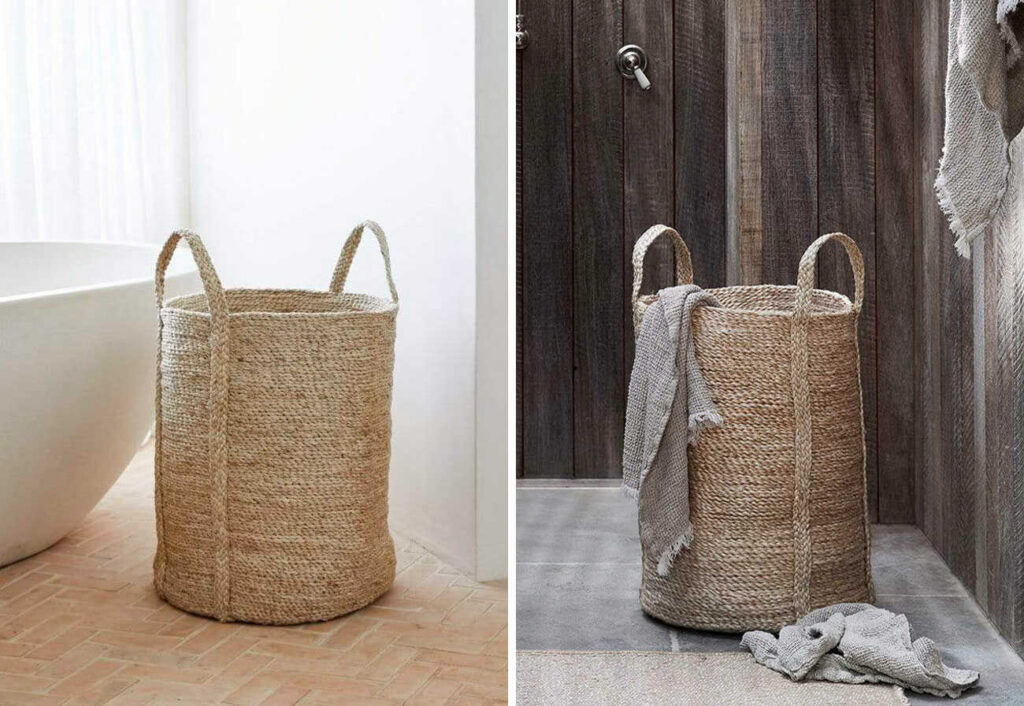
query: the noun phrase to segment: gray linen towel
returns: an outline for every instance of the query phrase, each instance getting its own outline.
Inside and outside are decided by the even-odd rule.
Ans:
[[[696,441],[701,429],[722,423],[696,359],[690,325],[693,308],[700,305],[720,306],[715,297],[694,284],[662,289],[657,301],[646,310],[636,345],[636,354],[628,391],[623,454],[623,492],[638,500],[641,541],[652,555],[659,557],[657,573],[667,576],[678,553],[692,541],[693,531],[689,516],[687,445]]]
[[[940,205],[947,216],[956,239],[957,252],[970,258],[971,244],[991,223],[1004,197],[1009,177],[1009,144],[1024,125],[1024,62],[1020,61],[1024,39],[1024,10],[1019,9],[1024,0],[950,0],[949,7],[947,74],[945,90],[946,110],[943,153],[935,186]]]
[[[847,604],[829,606],[813,611],[793,625],[783,627],[777,639],[768,632],[750,631],[743,635],[742,644],[750,650],[757,662],[798,681],[804,679],[849,683],[881,682],[897,685],[917,692],[956,698],[965,690],[978,685],[978,672],[949,667],[943,663],[939,648],[925,636],[911,642],[911,629],[906,617],[866,604]]]

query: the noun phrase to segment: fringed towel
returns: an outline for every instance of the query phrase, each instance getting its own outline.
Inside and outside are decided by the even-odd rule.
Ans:
[[[813,611],[793,625],[783,627],[778,638],[766,632],[750,631],[743,635],[742,644],[750,650],[757,662],[798,681],[805,679],[847,683],[890,683],[921,693],[956,698],[965,690],[978,685],[978,672],[950,667],[942,662],[940,650],[929,638],[923,637],[911,642],[911,629],[906,617],[866,604],[837,604]]]
[[[956,241],[956,249],[963,257],[970,257],[971,244],[991,223],[1004,197],[1009,175],[1009,144],[1024,125],[1024,63],[1020,59],[1024,42],[1024,0],[950,0],[948,54],[945,94],[946,110],[943,154],[935,186],[939,202],[948,219]]]
[[[623,491],[638,501],[641,540],[651,555],[659,557],[657,573],[667,575],[677,554],[692,541],[693,531],[689,516],[689,497],[687,447],[696,440],[701,429],[722,423],[696,359],[690,325],[693,309],[700,305],[720,306],[714,296],[691,284],[661,290],[657,301],[646,310],[636,346],[636,354],[628,391],[623,458]]]

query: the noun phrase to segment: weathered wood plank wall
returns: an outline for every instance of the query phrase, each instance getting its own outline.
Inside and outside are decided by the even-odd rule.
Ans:
[[[875,321],[876,348],[880,353],[877,362],[877,466],[885,477],[885,491],[878,496],[878,516],[891,521],[912,522],[915,516],[914,499],[915,379],[917,368],[914,354],[915,296],[914,265],[915,201],[918,186],[915,147],[914,95],[915,83],[914,63],[916,31],[914,13],[908,10],[909,3],[879,3],[875,7],[875,132],[874,149],[875,171],[875,281],[877,306]]]
[[[573,224],[571,175],[573,163],[572,142],[572,7],[567,3],[548,0],[523,0],[523,11],[529,16],[530,50],[540,46],[543,51],[520,51],[522,132],[521,159],[521,213],[516,215],[523,223],[523,244],[521,256],[521,296],[517,303],[523,333],[521,369],[517,378],[522,403],[522,436],[519,452],[524,473],[549,477],[573,477],[573,363],[573,255],[571,239]]]
[[[594,478],[619,476],[626,388],[633,355],[630,291],[632,282],[631,251],[643,230],[657,222],[674,224],[686,234],[701,284],[718,287],[726,282],[725,104],[724,3],[686,0],[652,0],[642,3],[615,0],[521,0],[520,9],[530,36],[527,48],[517,53],[519,97],[522,112],[518,217],[522,233],[517,265],[518,321],[523,340],[517,356],[518,473],[525,476]],[[647,92],[620,76],[613,63],[620,45],[638,43],[647,54],[653,87]],[[668,243],[658,243],[647,255],[644,286],[655,291],[672,283],[672,260]]]
[[[903,242],[876,244],[876,107],[875,0],[782,0],[775,2],[664,0],[628,4],[619,0],[521,0],[531,43],[518,54],[522,105],[521,250],[519,312],[523,338],[518,370],[521,409],[520,474],[535,477],[613,477],[619,473],[624,400],[633,353],[628,294],[632,244],[648,225],[661,221],[677,227],[691,247],[697,281],[704,286],[747,283],[793,283],[802,250],[821,232],[842,228],[859,241],[867,259],[869,286],[861,334],[871,508],[885,522],[913,521],[913,458],[909,448],[913,390],[907,374],[906,337],[895,336],[880,349],[875,321],[912,322],[914,312],[898,302],[899,311],[882,311],[876,301],[875,249],[907,247]],[[886,373],[902,395],[883,410],[895,420],[892,449],[884,450],[892,464],[891,476],[878,478],[877,369]],[[645,93],[616,74],[611,63],[619,45],[637,42],[647,51],[653,88]],[[845,259],[830,251],[822,257],[821,285],[848,291],[853,287]],[[648,255],[647,288],[654,290],[671,282],[671,262],[664,244]],[[885,286],[897,289],[913,279],[910,264],[896,261],[886,273]],[[906,233],[892,225],[883,236],[899,241]]]
[[[1012,177],[1007,199],[1016,206],[1006,211],[1007,226],[994,229],[975,244],[970,262],[957,256],[952,246],[953,238],[935,201],[933,183],[943,143],[944,89],[947,48],[948,0],[938,0],[917,6],[914,72],[915,131],[917,138],[918,187],[915,202],[915,356],[917,360],[915,407],[917,417],[915,438],[916,520],[939,552],[1013,647],[1024,655],[1024,366],[1024,244],[1019,234],[1024,225],[1020,169]],[[1015,143],[1018,168],[1024,156],[1024,141]]]

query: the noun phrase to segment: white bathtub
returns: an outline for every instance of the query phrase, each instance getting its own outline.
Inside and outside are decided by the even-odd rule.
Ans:
[[[104,495],[134,455],[153,422],[157,321],[153,277],[159,246],[93,243],[0,242],[0,566],[47,548],[73,529]],[[173,259],[167,280],[167,296],[200,290],[200,283],[186,250]]]

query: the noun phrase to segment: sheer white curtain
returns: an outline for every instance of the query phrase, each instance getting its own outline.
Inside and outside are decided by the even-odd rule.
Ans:
[[[158,241],[175,228],[188,224],[189,211],[187,94],[186,87],[186,0],[0,0],[0,240],[57,240]]]

